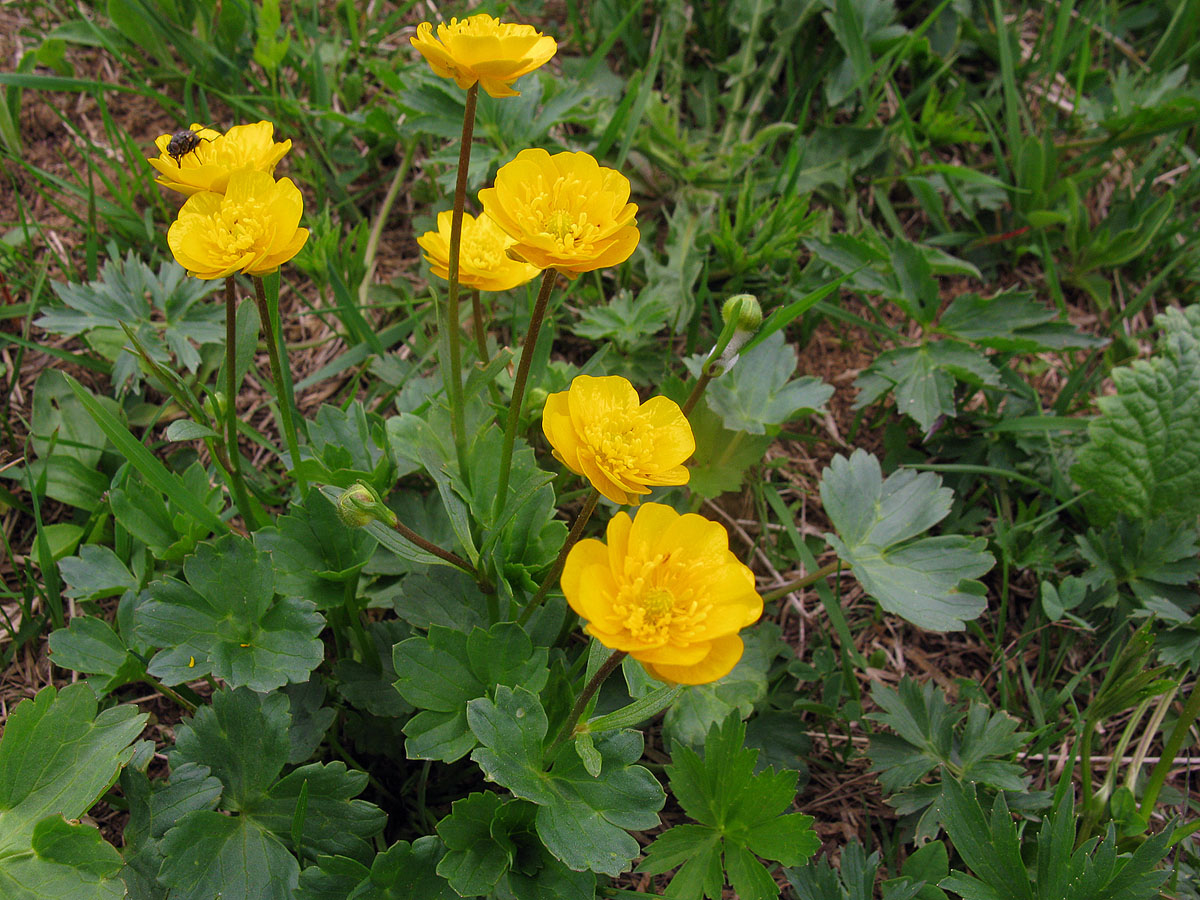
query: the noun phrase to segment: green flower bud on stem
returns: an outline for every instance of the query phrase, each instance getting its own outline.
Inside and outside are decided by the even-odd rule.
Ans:
[[[728,323],[732,318],[736,318],[735,331],[753,333],[761,326],[763,319],[761,305],[755,296],[750,294],[738,294],[727,299],[722,308],[722,317],[724,322]]]
[[[376,491],[370,486],[360,481],[345,491],[338,500],[337,509],[338,516],[345,525],[355,528],[364,527],[372,521],[379,521],[391,527],[395,527],[398,521],[396,514],[384,504]]]

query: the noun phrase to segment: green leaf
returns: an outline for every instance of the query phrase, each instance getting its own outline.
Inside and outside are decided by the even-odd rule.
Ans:
[[[802,413],[812,413],[821,409],[835,391],[833,387],[810,375],[792,380],[797,364],[796,350],[786,343],[782,332],[776,332],[740,357],[733,368],[711,383],[705,396],[706,403],[721,419],[725,429],[759,435],[778,432],[778,427]],[[688,367],[695,377],[706,358],[699,356],[688,359]]]
[[[186,419],[177,419],[168,425],[165,434],[167,440],[173,442],[184,442],[210,438],[220,438],[220,434],[207,425]]]
[[[95,600],[119,595],[129,588],[136,587],[138,581],[110,548],[88,543],[79,549],[79,555],[59,560],[59,567],[63,580],[67,586],[64,592],[66,596],[81,600]]]
[[[121,856],[113,846],[105,841],[96,827],[80,824],[71,824],[60,816],[50,816],[37,823],[32,833],[32,849],[40,860],[71,868],[99,879],[105,879],[115,874],[123,865]]]
[[[35,381],[32,405],[32,425],[30,436],[34,452],[39,458],[55,454],[75,459],[87,468],[97,468],[106,442],[104,433],[86,412],[79,400],[72,391],[63,374],[55,369],[45,369]]]
[[[405,700],[423,711],[405,724],[406,752],[410,758],[427,758],[451,762],[464,756],[476,745],[476,739],[468,725],[467,702],[486,696],[495,685],[521,685],[538,692],[545,684],[548,676],[546,647],[534,648],[527,633],[515,623],[499,623],[487,631],[476,627],[469,633],[431,625],[427,636],[411,638],[396,645],[393,651],[393,663],[398,677],[395,686]]]
[[[350,857],[365,862],[374,856],[367,840],[383,828],[387,817],[379,808],[365,801],[353,799],[366,787],[368,776],[364,771],[349,771],[343,762],[336,761],[328,764],[314,763],[300,767],[273,784],[263,797],[252,800],[245,810],[248,815],[280,837],[288,836],[292,850],[302,857],[313,857],[322,854]],[[301,796],[304,800],[302,814],[299,810]]]
[[[710,500],[723,493],[739,490],[748,470],[763,462],[764,456],[773,439],[767,435],[755,436],[743,431],[735,432],[723,427],[721,418],[704,403],[698,403],[689,417],[696,443],[694,457],[695,465],[690,467],[689,491]]]
[[[94,828],[64,822],[82,816],[113,781],[134,752],[129,745],[142,730],[148,716],[129,706],[116,706],[97,715],[96,696],[86,684],[75,684],[58,691],[52,686],[40,690],[34,699],[21,701],[9,714],[0,747],[0,895],[15,900],[118,900],[124,893],[121,883],[107,877],[115,872],[114,850],[106,844]]]
[[[497,812],[505,802],[499,794],[491,792],[469,794],[466,798],[453,802],[450,814],[437,823],[437,831],[447,848],[446,854],[438,864],[437,870],[462,897],[488,895],[513,861],[513,845],[506,835],[501,834],[498,839],[492,835],[493,821]]]
[[[1117,394],[1097,399],[1101,414],[1090,422],[1087,441],[1070,473],[1080,486],[1093,492],[1090,502],[1103,523],[1122,513],[1134,519],[1190,521],[1200,512],[1200,394],[1195,389],[1200,380],[1200,307],[1170,308],[1154,319],[1162,333],[1154,357],[1111,370]]]
[[[86,284],[52,284],[55,292],[66,308],[50,308],[35,323],[54,334],[83,335],[91,346],[115,362],[112,379],[117,390],[124,390],[128,380],[140,381],[140,368],[134,353],[126,348],[122,325],[132,329],[153,360],[161,365],[181,367],[195,373],[202,359],[192,343],[214,345],[224,340],[222,305],[199,302],[217,288],[217,283],[187,277],[183,268],[173,261],[164,263],[156,272],[131,253],[124,259],[112,258],[102,268],[98,279]]]
[[[501,685],[495,690],[495,701],[482,697],[468,703],[468,721],[480,745],[471,755],[488,779],[509,788],[514,795],[537,805],[535,829],[548,850],[573,871],[592,871],[615,876],[626,870],[641,848],[626,831],[655,827],[666,796],[650,772],[635,764],[642,754],[642,738],[637,732],[619,732],[595,742],[603,760],[601,778],[589,776],[576,752],[561,752],[549,773],[543,768],[543,744],[549,724],[537,696],[524,688]]]
[[[64,375],[69,385],[83,406],[117,448],[142,475],[148,483],[167,496],[171,501],[196,522],[219,534],[226,534],[230,529],[201,499],[196,496],[179,475],[167,469],[143,444],[133,437],[123,423],[118,419],[85,388],[68,375]]]
[[[962,630],[965,622],[979,616],[986,606],[984,585],[975,580],[995,564],[983,539],[970,539],[956,534],[913,539],[943,519],[949,512],[953,494],[935,474],[899,470],[884,480],[877,459],[859,448],[849,459],[837,455],[823,475],[820,491],[825,509],[839,534],[825,536],[867,592],[887,610],[923,628],[938,631]]]
[[[756,856],[793,866],[801,864],[819,848],[819,840],[811,827],[813,817],[787,812],[795,798],[798,772],[769,770],[754,775],[758,751],[745,746],[745,726],[736,714],[731,714],[722,725],[713,725],[705,739],[703,759],[691,748],[674,741],[672,748],[672,763],[666,767],[673,794],[689,817],[701,824],[674,826],[649,846],[638,873],[661,874],[683,863],[668,887],[664,896],[720,898],[726,880],[744,900],[766,900],[778,896],[780,890]]]
[[[163,864],[158,880],[171,888],[170,900],[212,900],[216,897],[243,897],[258,900],[292,900],[299,878],[299,864],[279,839],[248,816],[226,816],[216,812],[200,810],[188,813],[164,837],[162,842]]]
[[[211,705],[200,707],[189,722],[178,727],[175,748],[171,756],[173,767],[188,763],[207,767],[224,786],[223,807],[232,810],[241,810],[265,795],[284,767],[289,755],[289,699],[281,693],[259,694],[245,688],[234,690],[222,690],[213,695]]]
[[[410,845],[407,841],[399,841],[386,851],[377,855],[370,868],[343,858],[322,857],[317,865],[304,870],[295,900],[422,900],[459,900],[459,896],[435,870],[446,849],[437,836],[421,837]]]
[[[923,343],[915,347],[903,347],[884,352],[856,379],[855,384],[861,392],[854,405],[854,409],[861,409],[873,403],[889,391],[893,392],[897,411],[914,419],[928,433],[941,416],[952,417],[956,414],[954,395],[956,380],[975,386],[1000,386],[1000,373],[983,353],[955,340],[938,340]]]
[[[692,746],[701,746],[713,725],[724,722],[735,711],[742,720],[750,716],[756,704],[767,696],[767,672],[774,657],[778,639],[778,630],[771,626],[760,625],[746,631],[743,639],[745,646],[742,657],[732,671],[717,681],[708,684],[687,686],[664,717],[664,733],[670,738]]]
[[[939,330],[979,345],[1004,352],[1027,353],[1074,348],[1104,347],[1108,340],[1079,332],[1068,322],[1056,322],[1057,312],[1039,302],[1031,292],[1008,290],[989,298],[973,293],[959,294],[939,318]]]
[[[287,514],[278,518],[274,527],[264,528],[254,534],[254,547],[269,555],[275,570],[276,591],[287,595],[309,599],[320,609],[338,608],[345,603],[347,584],[353,582],[375,549],[376,540],[365,529],[349,527],[342,523],[333,504],[318,492],[312,492],[301,503],[292,505]]]
[[[964,710],[948,703],[943,692],[930,683],[923,686],[906,676],[895,690],[877,682],[872,685],[872,699],[881,711],[867,715],[895,731],[895,735],[880,731],[872,734],[868,752],[885,792],[897,794],[888,801],[910,814],[926,807],[931,800],[929,791],[909,789],[939,765],[958,778],[977,782],[998,790],[1025,792],[1030,781],[1022,766],[1012,760],[1018,751],[1028,742],[1032,735],[1017,731],[1018,721],[1002,710],[991,715],[982,703],[972,703]]]
[[[168,684],[177,684],[211,673],[235,687],[245,686],[267,692],[289,682],[303,682],[324,657],[324,649],[318,636],[324,623],[311,601],[289,596],[276,599],[274,570],[270,559],[241,537],[229,535],[211,544],[203,544],[183,565],[188,584],[170,577],[153,583],[148,588],[149,599],[136,610],[136,632],[141,639],[163,648],[151,661],[148,671]]]
[[[106,676],[100,682],[103,691],[110,691],[121,685],[141,679],[145,674],[145,663],[130,651],[106,621],[90,616],[77,616],[72,618],[68,629],[59,629],[51,634],[48,641],[54,664],[59,666],[88,674]]]

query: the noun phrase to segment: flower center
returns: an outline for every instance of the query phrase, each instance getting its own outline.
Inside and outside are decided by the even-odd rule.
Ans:
[[[263,237],[264,230],[262,221],[255,214],[259,210],[252,208],[248,208],[242,204],[225,202],[215,220],[215,230],[214,239],[221,251],[232,256],[240,256],[255,247]]]
[[[569,238],[577,228],[574,218],[567,210],[555,209],[550,215],[546,225],[547,232],[552,235],[563,245],[567,244]]]
[[[507,262],[502,243],[494,238],[479,233],[478,229],[464,230],[461,239],[461,259],[464,267],[483,272],[492,272],[504,266]]]
[[[657,623],[662,617],[670,612],[674,606],[674,596],[668,591],[661,588],[653,588],[642,597],[642,605],[646,618],[653,623]]]
[[[643,473],[654,448],[654,436],[648,422],[632,417],[616,419],[611,418],[587,423],[583,429],[583,438],[595,454],[598,464],[612,475],[619,478],[625,475]]]

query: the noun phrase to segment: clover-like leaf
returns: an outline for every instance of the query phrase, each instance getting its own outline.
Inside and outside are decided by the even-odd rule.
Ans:
[[[839,534],[825,534],[843,562],[849,565],[862,587],[887,610],[921,627],[937,631],[962,630],[965,622],[979,616],[986,606],[984,585],[975,580],[995,564],[983,541],[953,534],[912,540],[948,515],[953,494],[935,474],[899,470],[884,480],[878,461],[860,448],[849,459],[836,455],[823,476],[820,491],[825,509]]]
[[[798,772],[768,770],[754,775],[758,751],[744,746],[746,728],[737,715],[732,713],[722,725],[713,725],[705,740],[703,760],[694,750],[675,741],[672,747],[672,762],[667,768],[672,790],[685,812],[699,824],[675,826],[659,836],[638,868],[639,873],[660,874],[681,865],[663,896],[681,898],[705,897],[720,899],[726,879],[743,900],[768,900],[778,896],[780,890],[756,856],[793,866],[802,863],[819,848],[819,840],[811,828],[813,817],[787,811],[795,799]]]
[[[318,637],[324,623],[311,601],[295,597],[276,597],[275,575],[270,558],[236,535],[228,535],[211,544],[203,544],[183,563],[187,583],[169,577],[152,583],[148,589],[150,599],[139,607],[135,616],[138,637],[163,649],[152,658],[148,671],[168,684],[176,684],[212,673],[234,687],[245,686],[258,691],[270,691],[288,682],[303,682],[324,657],[324,649]]]
[[[284,595],[310,599],[320,609],[340,607],[345,601],[347,583],[353,580],[369,559],[376,545],[375,539],[364,529],[346,527],[340,520],[332,503],[315,490],[301,503],[290,506],[288,515],[277,518],[275,526],[257,531],[254,536],[254,547],[268,554],[274,566],[276,590]]]
[[[46,900],[69,897],[84,900],[117,900],[125,893],[120,881],[112,878],[115,852],[91,826],[75,826],[63,821],[80,818],[116,778],[119,770],[134,753],[130,746],[145,724],[147,716],[130,706],[119,706],[98,713],[95,693],[86,684],[75,684],[58,691],[52,686],[42,689],[34,699],[20,702],[9,715],[0,744],[0,896],[17,900]]]
[[[600,777],[590,776],[576,752],[562,752],[548,773],[543,766],[543,744],[548,725],[546,715],[536,695],[522,687],[512,688],[502,685],[496,688],[495,701],[481,697],[468,703],[468,721],[481,746],[471,754],[488,779],[507,787],[514,795],[538,805],[534,827],[548,850],[571,870],[589,870],[615,876],[628,869],[641,847],[627,832],[657,826],[658,812],[666,801],[664,791],[650,772],[637,764],[643,749],[641,734],[631,731],[614,732],[594,742],[603,759]]]
[[[494,685],[523,685],[533,691],[540,691],[548,677],[546,647],[535,649],[527,633],[515,623],[499,623],[487,631],[477,627],[468,633],[431,625],[427,636],[411,638],[396,645],[393,651],[393,661],[398,678],[394,686],[405,700],[422,710],[405,724],[406,752],[410,758],[427,758],[451,762],[462,757],[476,745],[476,739],[468,726],[467,705],[469,701],[486,696]]]
[[[779,426],[789,421],[802,412],[814,412],[822,408],[835,391],[833,387],[810,375],[792,380],[797,364],[796,350],[786,343],[783,332],[779,331],[772,334],[740,358],[734,367],[709,386],[705,399],[706,403],[722,420],[726,429],[753,434],[777,433]],[[697,376],[704,357],[696,357],[688,361],[688,366]]]

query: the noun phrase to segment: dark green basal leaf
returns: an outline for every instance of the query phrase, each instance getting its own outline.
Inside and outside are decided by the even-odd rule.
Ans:
[[[288,697],[280,693],[258,694],[245,688],[225,690],[213,694],[211,705],[200,707],[190,721],[178,727],[171,762],[173,768],[188,763],[207,767],[224,786],[222,807],[232,810],[242,810],[255,800],[264,796],[286,764],[290,751],[288,731],[290,721]]]
[[[758,751],[745,746],[745,726],[736,714],[731,714],[721,725],[713,724],[705,739],[703,760],[694,750],[675,741],[672,747],[672,763],[666,768],[673,793],[686,814],[700,824],[675,826],[656,839],[636,871],[659,875],[681,865],[663,896],[685,898],[704,896],[719,900],[726,880],[744,900],[769,900],[779,895],[779,888],[756,856],[797,866],[818,850],[820,841],[811,828],[813,817],[787,812],[795,798],[798,772],[769,770],[754,774]]]
[[[131,652],[106,621],[90,616],[78,616],[70,620],[69,628],[56,630],[50,635],[48,642],[54,663],[58,666],[91,675],[103,676],[94,680],[101,691],[107,692],[127,683],[139,680],[146,674],[145,663]]]
[[[15,900],[119,900],[125,891],[121,882],[112,877],[121,866],[115,850],[90,826],[68,824],[83,815],[109,786],[134,752],[130,745],[144,727],[147,716],[128,706],[113,707],[98,714],[95,695],[86,684],[75,684],[58,691],[53,686],[42,689],[34,699],[22,701],[10,713],[0,745],[0,895]]]
[[[211,544],[203,544],[183,565],[188,584],[170,577],[153,583],[147,588],[150,600],[139,607],[135,615],[137,637],[163,649],[151,661],[148,671],[168,684],[178,684],[210,673],[236,688],[243,686],[266,692],[290,682],[303,682],[324,657],[324,649],[318,636],[325,622],[310,600],[293,597],[276,597],[275,577],[270,558],[236,535],[229,535]]]
[[[689,416],[696,444],[694,456],[695,465],[690,467],[689,491],[710,500],[723,493],[739,490],[747,473],[752,467],[763,463],[765,453],[772,441],[772,437],[731,431],[723,426],[721,418],[704,403],[699,403]]]
[[[595,741],[603,760],[600,778],[589,775],[576,752],[561,752],[548,773],[544,769],[543,746],[549,724],[537,696],[522,687],[512,688],[502,685],[495,690],[495,702],[485,697],[470,701],[467,714],[471,729],[481,745],[471,755],[488,779],[509,788],[515,796],[536,803],[535,829],[548,850],[570,869],[616,875],[627,870],[641,848],[627,831],[650,829],[658,824],[658,812],[665,802],[665,793],[649,771],[634,764],[640,759],[643,747],[641,735],[630,731],[613,733]]]
[[[535,692],[544,687],[548,676],[546,647],[535,648],[525,630],[513,623],[499,623],[487,631],[477,627],[468,633],[432,625],[427,636],[411,638],[396,645],[393,651],[393,662],[398,678],[395,685],[403,698],[422,711],[405,725],[406,751],[410,758],[438,759],[444,762],[452,762],[467,754],[477,744],[466,719],[468,701],[487,696],[495,685],[522,685]]]
[[[839,534],[825,536],[865,589],[885,609],[921,627],[937,631],[963,630],[965,622],[979,616],[986,607],[986,589],[976,579],[994,566],[994,559],[985,549],[987,541],[955,535],[915,538],[947,516],[953,496],[936,475],[901,469],[884,480],[878,461],[860,448],[848,458],[836,456],[823,475],[820,491],[824,507]]]
[[[299,881],[299,864],[281,841],[253,819],[244,815],[231,817],[215,812],[201,810],[188,813],[164,837],[162,843],[163,864],[158,879],[170,888],[169,900],[211,900],[219,896],[254,898],[258,900],[292,900]]]
[[[505,833],[493,836],[493,820],[505,800],[496,792],[471,793],[466,797],[453,803],[451,813],[437,824],[437,833],[447,847],[447,853],[438,864],[438,871],[462,897],[488,895],[513,862],[515,846]]]
[[[1005,352],[1028,353],[1075,348],[1103,347],[1108,340],[1080,332],[1068,322],[1057,322],[1057,311],[1040,303],[1031,292],[1009,290],[987,298],[975,293],[962,294],[955,298],[939,318],[938,327],[940,331],[985,347]]]
[[[304,501],[289,508],[289,514],[278,518],[275,526],[259,530],[253,537],[255,547],[269,556],[275,570],[275,586],[278,593],[310,600],[320,609],[340,608],[345,602],[347,585],[355,583],[359,572],[374,552],[376,541],[365,529],[349,527],[341,522],[332,503],[315,490]]]
[[[388,444],[383,421],[377,415],[368,414],[360,402],[354,401],[346,410],[327,405],[321,407],[313,421],[308,424],[308,438],[315,458],[303,459],[299,468],[311,480],[347,488],[359,480],[366,481],[378,490],[387,492],[393,485],[395,468],[387,450]]]
[[[89,415],[66,381],[62,373],[54,369],[45,369],[35,381],[32,401],[30,438],[36,457],[55,455],[75,459],[85,467],[95,469],[99,464],[107,442],[104,432]]]
[[[289,700],[290,714],[288,764],[304,763],[316,752],[337,714],[334,708],[322,705],[326,696],[326,686],[316,673],[306,683],[286,685],[282,690]]]
[[[471,577],[458,569],[433,568],[425,573],[415,573],[404,578],[398,589],[391,597],[397,615],[416,628],[427,629],[435,625],[465,631],[486,624],[486,598]]]
[[[334,667],[338,693],[349,703],[376,716],[391,717],[405,717],[414,710],[395,689],[397,675],[393,663],[393,647],[413,634],[404,622],[393,620],[384,620],[370,625],[367,630],[376,651],[376,658],[362,663],[352,659],[340,659]]]
[[[95,600],[121,595],[124,591],[137,586],[137,580],[125,565],[109,547],[92,544],[86,544],[79,548],[78,555],[59,560],[59,569],[65,584],[64,595],[80,600]]]
[[[436,836],[425,836],[411,843],[399,841],[386,851],[376,856],[370,868],[351,860],[335,857],[322,857],[316,865],[304,870],[295,900],[459,900],[459,896],[435,870],[446,849]]]

